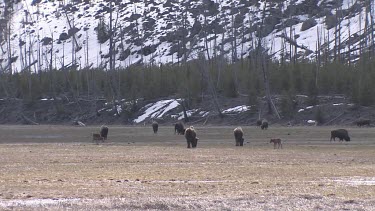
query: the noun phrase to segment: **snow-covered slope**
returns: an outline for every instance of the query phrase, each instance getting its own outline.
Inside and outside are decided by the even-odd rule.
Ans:
[[[182,0],[113,0],[113,20],[115,48],[115,67],[126,67],[135,63],[151,63],[156,64],[195,59],[202,53],[207,57],[223,54],[229,59],[247,57],[259,40],[266,49],[267,53],[278,59],[296,51],[300,58],[314,59],[316,50],[325,48],[334,49],[335,29],[340,29],[341,48],[339,52],[344,53],[357,47],[361,41],[370,42],[365,34],[365,19],[372,20],[368,8],[375,10],[373,1],[331,0],[269,0],[266,4],[262,1],[228,0],[204,0],[200,1]],[[19,71],[31,65],[34,72],[52,67],[58,69],[75,65],[79,68],[92,67],[109,67],[109,40],[104,39],[99,43],[96,29],[100,22],[104,23],[104,32],[108,33],[110,10],[109,0],[79,1],[24,0],[14,5],[10,28],[10,47],[4,39],[0,56],[2,67],[8,70],[11,62],[12,71]],[[354,50],[351,54],[353,59],[358,52]],[[294,43],[297,48],[291,47],[289,43]],[[317,45],[319,36],[321,45]]]

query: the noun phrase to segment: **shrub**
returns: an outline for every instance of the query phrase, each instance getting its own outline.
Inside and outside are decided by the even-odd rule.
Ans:
[[[97,38],[99,42],[100,43],[102,44],[106,42],[110,37],[109,29],[107,25],[105,23],[103,19],[100,19],[100,20],[97,27],[96,26],[95,30],[97,33]]]
[[[301,31],[304,31],[310,29],[310,28],[315,26],[316,24],[317,26],[317,21],[316,23],[315,19],[311,18],[309,19],[304,22],[303,23],[301,27]]]
[[[283,116],[288,118],[293,117],[294,113],[295,103],[293,102],[295,102],[289,92],[284,92],[282,96],[280,108]]]
[[[322,110],[320,110],[322,109],[318,107],[315,113],[315,119],[318,124],[320,124],[324,123],[325,119],[325,116]]]

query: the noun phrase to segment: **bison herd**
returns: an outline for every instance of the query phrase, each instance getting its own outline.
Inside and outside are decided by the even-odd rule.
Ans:
[[[199,139],[197,135],[196,131],[193,126],[186,128],[184,126],[180,121],[174,125],[174,133],[180,135],[184,135],[187,142],[187,148],[196,148]],[[331,130],[331,136],[330,141],[335,141],[337,137],[341,141],[351,141],[348,131],[344,129]],[[98,144],[99,140],[103,142],[107,139],[109,129],[107,128],[109,127],[102,125],[99,133],[93,133],[93,140]],[[235,146],[243,146],[244,140],[244,133],[242,127],[236,127],[233,131],[235,142]],[[282,141],[279,137],[270,139],[270,143],[274,143],[274,148],[282,148]],[[264,119],[256,122],[259,127],[263,130],[268,129],[268,121]],[[370,120],[361,120],[356,122],[357,126],[370,125]],[[159,126],[156,121],[152,121],[152,125],[153,133],[157,134]]]

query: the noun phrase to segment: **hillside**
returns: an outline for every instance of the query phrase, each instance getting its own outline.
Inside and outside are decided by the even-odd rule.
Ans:
[[[65,1],[25,0],[12,4],[9,28],[2,31],[2,49],[0,56],[3,70],[19,71],[29,67],[35,72],[46,69],[74,66],[78,68],[93,67],[109,67],[110,56],[111,24],[113,35],[113,49],[114,67],[124,67],[138,63],[150,64],[175,63],[196,58],[202,53],[208,58],[223,55],[231,61],[250,56],[252,51],[260,43],[268,54],[275,59],[315,59],[316,55],[325,54],[330,58],[340,54],[344,59],[352,61],[356,60],[361,50],[373,45],[373,32],[372,27],[374,6],[371,1],[331,0],[289,0],[285,1],[273,0],[269,1],[215,0],[192,1],[188,0],[129,0],[121,1],[113,0],[111,5],[109,0],[83,1]],[[3,1],[3,8],[10,7],[8,1]],[[110,24],[110,15],[113,20]]]
[[[276,125],[289,126],[339,125],[344,126],[355,126],[355,122],[360,119],[368,119],[373,120],[375,117],[375,111],[373,107],[358,106],[351,103],[347,98],[338,95],[334,96],[318,96],[319,102],[316,106],[310,106],[308,97],[304,95],[297,95],[295,98],[295,106],[287,113],[283,112],[282,105],[282,96],[274,96],[273,100],[281,113],[282,119],[278,119],[276,116],[268,114],[265,100],[260,100],[260,105],[247,105],[247,98],[242,97],[234,98],[219,98],[222,106],[223,118],[219,117],[211,102],[207,100],[193,107],[186,109],[188,119],[184,118],[182,103],[181,99],[138,100],[134,102],[124,100],[114,102],[108,102],[104,99],[94,100],[89,100],[81,99],[75,102],[60,98],[43,99],[33,102],[29,102],[18,99],[0,99],[0,124],[57,124],[70,125],[75,124],[79,121],[87,125],[100,125],[104,124],[113,125],[150,125],[153,119],[157,121],[162,125],[170,126],[177,122],[185,122],[186,125],[231,125],[235,126],[242,125],[255,126],[258,118],[267,119],[272,127]]]

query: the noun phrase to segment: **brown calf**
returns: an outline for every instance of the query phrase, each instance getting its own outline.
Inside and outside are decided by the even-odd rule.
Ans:
[[[281,139],[279,138],[276,139],[270,139],[270,143],[274,143],[274,149],[276,149],[276,144],[278,149],[281,148],[282,150],[282,146]]]
[[[100,135],[102,134],[93,133],[93,137],[92,141],[94,142],[95,141],[97,145],[99,142],[100,141],[104,142],[105,138]]]

